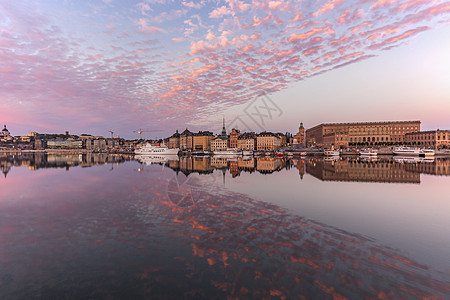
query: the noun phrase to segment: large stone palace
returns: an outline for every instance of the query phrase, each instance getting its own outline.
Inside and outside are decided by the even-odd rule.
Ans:
[[[384,122],[366,122],[344,123],[323,123],[306,130],[306,142],[308,146],[313,146],[343,148],[350,146],[365,145],[372,146],[379,145],[400,144],[405,142],[405,135],[409,133],[420,131],[420,121],[386,121]]]

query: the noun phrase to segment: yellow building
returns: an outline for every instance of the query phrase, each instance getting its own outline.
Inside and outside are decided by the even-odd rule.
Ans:
[[[210,150],[211,148],[211,141],[213,137],[213,135],[211,132],[207,131],[200,131],[200,132],[193,136],[193,150]]]
[[[405,142],[405,134],[413,132],[420,131],[420,121],[389,121],[385,122],[370,122],[348,123],[333,123],[321,124],[306,130],[306,142],[308,146],[315,146],[328,147],[333,146],[337,148],[358,145],[367,145],[372,146],[376,145],[401,144]]]
[[[257,142],[256,141],[257,146],[257,150],[275,150],[281,147],[281,139],[277,136],[274,134],[270,132],[263,132],[259,134],[258,134],[256,138]]]
[[[227,150],[228,146],[228,138],[225,136],[220,135],[211,139],[211,151],[223,151]]]
[[[244,133],[239,136],[237,142],[237,148],[243,150],[252,151],[256,149],[256,139],[254,133]]]

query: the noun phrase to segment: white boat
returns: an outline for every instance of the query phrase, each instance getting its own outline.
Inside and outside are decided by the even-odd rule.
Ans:
[[[147,165],[156,164],[164,164],[168,162],[173,160],[178,161],[179,157],[178,156],[170,155],[136,155],[135,158],[138,161]]]
[[[163,145],[158,146],[154,146],[148,143],[145,145],[135,150],[135,154],[146,155],[177,155],[180,150],[177,148],[169,149],[167,146]]]
[[[371,157],[373,156],[377,156],[377,152],[376,150],[368,149],[363,149],[365,150],[360,150],[359,153],[361,156],[367,156]]]
[[[413,148],[401,147],[397,147],[393,152],[394,155],[404,156],[408,156],[427,157],[433,156],[435,155],[435,151],[431,149],[421,149]]]
[[[340,154],[340,152],[335,150],[325,150],[324,153],[325,156],[339,156]]]
[[[233,148],[229,148],[226,150],[217,150],[213,151],[213,154],[216,155],[228,155],[233,156],[242,155],[242,151],[238,149]]]
[[[307,153],[305,152],[300,152],[300,156],[302,157],[306,157],[307,155]]]
[[[249,151],[246,150],[242,151],[243,156],[253,156],[253,151]]]

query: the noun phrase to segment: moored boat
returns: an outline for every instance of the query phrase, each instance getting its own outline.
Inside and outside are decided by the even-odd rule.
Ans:
[[[216,155],[228,155],[233,156],[242,155],[242,151],[238,149],[233,148],[229,148],[226,150],[217,150],[213,151],[213,154]]]
[[[243,156],[253,156],[253,151],[243,150],[245,151],[242,151]]]
[[[421,149],[415,148],[401,147],[397,147],[393,152],[394,155],[403,156],[409,156],[426,157],[430,157],[435,155],[435,151],[431,149]]]
[[[359,153],[362,156],[367,156],[371,157],[373,156],[377,156],[378,152],[376,150],[370,149],[362,149],[364,150],[360,150]]]
[[[333,150],[325,150],[324,153],[325,156],[338,156],[340,155],[339,151]]]
[[[180,148],[175,148],[169,149],[167,146],[163,145],[158,146],[154,146],[149,143],[147,143],[147,144],[135,150],[135,154],[144,155],[177,155],[180,150],[178,149]]]

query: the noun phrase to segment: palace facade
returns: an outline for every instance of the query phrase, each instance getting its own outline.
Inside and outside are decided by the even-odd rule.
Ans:
[[[405,136],[405,140],[406,144],[415,146],[424,147],[434,148],[438,149],[443,148],[450,148],[450,130],[441,130],[437,129],[439,130],[425,131],[407,133]]]
[[[344,123],[325,123],[306,130],[306,142],[308,146],[332,147],[339,148],[345,148],[349,146],[360,145],[366,145],[370,146],[392,144],[400,144],[405,142],[405,134],[420,131],[420,121],[387,121],[385,122],[366,122]]]

